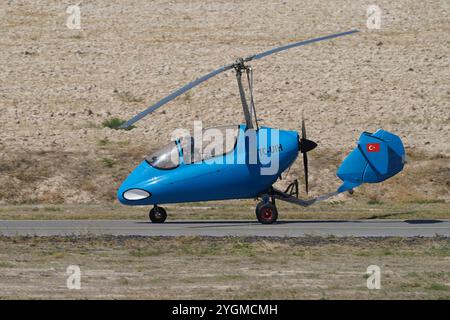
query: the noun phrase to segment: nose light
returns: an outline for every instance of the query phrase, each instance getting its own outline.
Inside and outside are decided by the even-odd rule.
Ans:
[[[124,192],[123,197],[123,198],[127,200],[132,201],[142,200],[147,198],[151,196],[152,195],[148,192],[144,190],[140,189],[131,189]]]

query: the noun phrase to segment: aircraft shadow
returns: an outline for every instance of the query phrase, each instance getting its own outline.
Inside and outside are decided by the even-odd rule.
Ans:
[[[441,223],[445,221],[438,220],[428,219],[430,220],[424,219],[419,219],[415,220],[406,220],[403,222],[410,224],[430,224]]]

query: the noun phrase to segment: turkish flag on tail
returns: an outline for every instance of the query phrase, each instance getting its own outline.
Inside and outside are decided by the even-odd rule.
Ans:
[[[366,143],[366,148],[367,152],[379,152],[380,150],[380,144],[378,143],[368,143],[367,145]]]

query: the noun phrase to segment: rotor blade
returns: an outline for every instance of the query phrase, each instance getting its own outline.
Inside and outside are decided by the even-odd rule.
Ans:
[[[160,107],[174,99],[189,90],[207,80],[223,72],[231,69],[236,66],[236,61],[235,63],[229,64],[213,71],[206,75],[201,77],[190,83],[173,92],[169,95],[159,101],[146,109],[137,115],[120,126],[121,129],[125,129],[129,127],[141,119],[154,111]],[[357,32],[359,30],[353,30],[345,32],[334,34],[308,40],[302,41],[279,47],[254,55],[248,57],[240,61],[247,62],[253,60],[259,59],[272,54],[292,48],[312,43],[347,35]]]
[[[308,163],[307,152],[303,153],[303,162],[304,166],[305,184],[306,194],[308,194]]]
[[[182,94],[196,86],[217,75],[234,67],[234,64],[229,64],[213,71],[180,88],[154,104],[138,114],[120,126],[120,129],[125,129],[129,127],[144,117],[156,110],[160,107],[174,99]]]
[[[261,53],[250,56],[244,59],[244,62],[252,61],[253,60],[260,59],[269,55],[296,47],[306,45],[312,43],[330,39],[335,38],[342,36],[349,35],[360,31],[355,29],[350,31],[334,34],[321,37],[302,41],[275,48]]]

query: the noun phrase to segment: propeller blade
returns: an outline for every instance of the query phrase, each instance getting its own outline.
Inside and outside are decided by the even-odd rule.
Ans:
[[[303,155],[304,174],[305,178],[305,184],[306,194],[308,194],[309,188],[309,182],[308,184],[309,174],[308,161],[307,152],[308,152],[314,149],[317,145],[314,141],[308,140],[306,137],[306,127],[303,113],[302,111],[301,133],[301,137],[299,140],[299,150]]]
[[[125,129],[129,127],[144,117],[153,112],[165,104],[169,102],[187,91],[198,85],[219,74],[225,71],[232,69],[234,66],[234,64],[229,64],[213,71],[178,89],[140,113],[135,116],[131,119],[124,123],[119,129]]]
[[[303,112],[302,113],[302,118],[301,129],[302,135],[301,139],[304,139],[302,140],[306,139],[306,133],[305,124]]]
[[[305,184],[306,194],[308,194],[308,163],[307,152],[303,153],[303,162],[304,166]]]
[[[244,62],[246,62],[262,58],[275,53],[287,50],[292,48],[309,44],[334,38],[336,38],[342,36],[349,35],[360,31],[355,29],[350,31],[349,31],[325,36],[297,42],[283,46],[278,47],[261,53],[250,56],[244,59]]]
[[[299,151],[302,153],[306,153],[312,150],[317,147],[317,143],[316,143],[313,141],[307,139],[306,132],[306,127],[304,117],[304,113],[302,112],[301,132],[301,137],[299,140]]]

